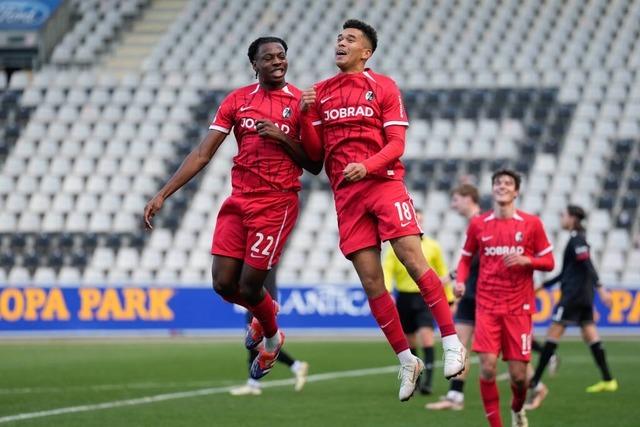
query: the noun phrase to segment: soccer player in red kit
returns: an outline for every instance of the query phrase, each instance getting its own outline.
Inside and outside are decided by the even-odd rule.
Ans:
[[[300,130],[299,115],[301,91],[284,81],[287,68],[287,45],[282,39],[275,37],[261,37],[249,46],[248,56],[258,79],[257,83],[233,91],[222,102],[205,138],[185,159],[181,166],[145,208],[144,217],[147,228],[151,229],[151,219],[162,206],[164,200],[180,188],[207,165],[232,128],[238,144],[238,154],[233,158],[232,177],[232,194],[223,204],[218,215],[211,250],[213,257],[212,277],[214,290],[227,301],[245,307],[256,319],[248,330],[245,343],[248,349],[259,348],[259,353],[251,367],[250,374],[255,380],[267,374],[272,367],[284,342],[284,334],[278,330],[275,304],[263,284],[270,270],[279,260],[282,250],[298,216],[298,195],[302,170],[300,165],[316,174],[321,170],[321,162],[311,162],[302,149],[298,139]]]
[[[372,313],[399,359],[401,366],[399,376],[401,381],[399,399],[406,402],[413,394],[419,377],[424,367],[423,361],[411,354],[394,302],[385,287],[380,258],[380,241],[390,241],[396,254],[420,289],[422,295],[439,325],[443,339],[445,376],[449,378],[460,374],[465,367],[466,351],[456,336],[451,312],[438,275],[429,267],[422,253],[420,237],[422,231],[417,221],[412,201],[403,182],[404,168],[399,159],[404,150],[406,128],[409,123],[403,107],[400,91],[392,79],[364,67],[376,48],[377,41],[376,31],[366,23],[356,20],[347,20],[335,46],[335,62],[341,72],[303,92],[302,139],[311,159],[324,159],[326,171],[333,191],[339,227],[341,252],[353,263],[367,295]]]
[[[539,218],[516,209],[515,204],[522,178],[515,172],[507,169],[495,172],[492,177],[493,210],[473,218],[468,229],[457,274],[456,295],[462,295],[469,272],[473,255],[479,254],[479,270],[476,288],[476,323],[473,350],[479,354],[480,364],[480,389],[486,415],[491,427],[502,426],[496,377],[497,356],[502,352],[503,357],[508,363],[513,397],[511,406],[513,426],[529,426],[523,407],[527,389],[527,365],[530,360],[532,325],[532,318],[535,308],[533,270],[551,271],[554,266],[552,248]]]

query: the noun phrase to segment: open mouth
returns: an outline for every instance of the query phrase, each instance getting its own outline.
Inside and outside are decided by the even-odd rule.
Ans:
[[[272,70],[271,73],[274,76],[283,76],[285,72],[284,69],[285,68],[276,68]]]
[[[347,52],[345,50],[339,49],[337,51],[336,49],[336,54],[335,54],[337,58],[346,56],[347,54]]]

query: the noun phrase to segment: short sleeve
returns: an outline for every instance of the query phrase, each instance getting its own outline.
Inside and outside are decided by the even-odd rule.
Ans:
[[[209,130],[216,130],[224,133],[229,134],[235,123],[234,116],[236,104],[235,98],[232,93],[224,99],[220,105],[212,122],[209,127]]]
[[[540,219],[536,218],[534,225],[534,239],[533,244],[534,248],[534,253],[536,257],[540,257],[545,255],[553,250],[553,247],[550,242],[544,229],[544,227]]]
[[[470,223],[467,230],[466,237],[463,247],[461,252],[462,256],[466,256],[470,257],[474,255],[478,250],[477,235],[479,230],[476,218],[474,218]]]
[[[590,249],[585,239],[584,238],[576,237],[572,243],[576,261],[582,262],[590,259]]]
[[[384,88],[384,94],[381,105],[383,127],[395,125],[404,126],[409,126],[408,118],[403,103],[401,93],[395,82],[389,81]]]

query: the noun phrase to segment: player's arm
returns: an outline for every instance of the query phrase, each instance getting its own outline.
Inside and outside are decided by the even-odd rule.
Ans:
[[[226,137],[227,134],[217,130],[210,130],[201,142],[187,155],[178,169],[158,192],[147,204],[144,211],[144,222],[147,229],[153,229],[151,221],[156,212],[160,210],[165,200],[189,181],[203,169],[207,165]]]
[[[456,283],[454,292],[456,297],[460,297],[464,294],[465,288],[465,284],[470,274],[471,267],[473,256],[478,250],[477,236],[478,230],[475,219],[473,219],[470,224],[467,230],[465,242],[462,249],[461,254],[456,273]]]
[[[280,129],[272,122],[265,119],[256,121],[256,129],[259,135],[263,137],[270,138],[278,142],[292,159],[299,165],[313,174],[316,175],[322,170],[322,161],[314,161],[310,158],[302,147],[300,142],[290,137]]]
[[[316,99],[316,92],[314,87],[313,87],[302,92],[300,108],[300,125],[301,143],[304,150],[312,161],[322,161],[324,158],[324,149],[321,136],[322,132],[322,122],[317,110]]]
[[[360,163],[349,163],[343,172],[346,180],[354,182],[362,179],[369,173],[376,172],[388,166],[400,158],[404,152],[406,128],[409,125],[402,102],[401,94],[396,84],[392,82],[387,86],[381,103],[383,128],[386,144],[379,152],[366,159]]]
[[[580,263],[586,269],[589,276],[602,301],[608,306],[611,304],[611,296],[607,289],[603,285],[600,281],[599,276],[590,256],[590,249],[586,241],[583,236],[579,235],[572,239],[573,247],[573,251],[575,255],[575,260]]]

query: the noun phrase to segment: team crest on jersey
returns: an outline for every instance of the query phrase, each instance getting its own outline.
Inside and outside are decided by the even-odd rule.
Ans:
[[[516,242],[521,242],[523,239],[523,233],[519,231],[520,232],[516,232],[515,237]]]
[[[285,109],[284,107],[282,114],[283,118],[287,118],[291,116],[291,109],[290,107],[286,107]]]
[[[365,95],[365,99],[368,101],[372,101],[374,98],[375,97],[373,92],[371,91],[367,91]]]

